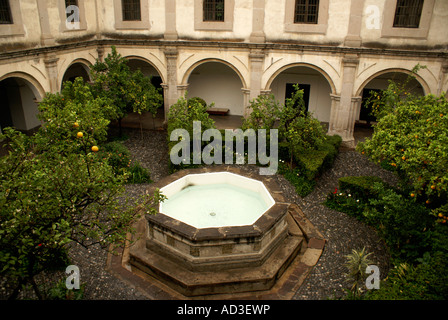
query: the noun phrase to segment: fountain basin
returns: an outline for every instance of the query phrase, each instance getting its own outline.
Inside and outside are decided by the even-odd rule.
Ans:
[[[270,289],[300,250],[303,237],[290,234],[288,222],[288,203],[282,202],[280,186],[268,177],[252,174],[247,176],[230,172],[233,168],[224,166],[201,169],[184,170],[170,176],[153,185],[152,188],[159,188],[170,200],[186,190],[195,186],[206,189],[225,184],[238,192],[241,188],[253,197],[253,192],[257,193],[257,202],[262,202],[261,208],[244,219],[240,219],[244,211],[238,213],[236,218],[230,218],[219,224],[211,224],[220,213],[219,207],[204,211],[201,215],[210,221],[205,224],[190,220],[188,214],[181,214],[176,210],[170,212],[172,207],[163,203],[157,207],[159,213],[155,215],[147,215],[139,222],[137,234],[141,237],[129,250],[129,263],[131,268],[137,269],[157,279],[186,296],[193,296],[216,293],[241,292]],[[231,199],[227,199],[228,204],[237,202]],[[215,211],[216,216],[208,215]]]
[[[171,183],[160,190],[168,199],[159,205],[159,212],[197,228],[224,227],[250,225],[254,223],[269,209],[276,203],[262,182],[229,172],[215,172],[211,173],[189,174]]]

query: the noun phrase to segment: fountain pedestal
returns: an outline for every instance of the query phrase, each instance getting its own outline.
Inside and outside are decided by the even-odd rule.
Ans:
[[[249,178],[262,183],[273,200],[272,204],[256,221],[249,225],[197,228],[162,213],[146,216],[138,222],[137,231],[134,237],[135,242],[129,249],[129,269],[142,272],[160,281],[185,296],[199,296],[203,295],[254,291],[270,289],[301,250],[304,238],[297,225],[292,225],[288,213],[289,203],[282,202],[280,186],[269,177],[252,174]],[[232,167],[213,167],[204,169],[184,170],[161,180],[151,187],[159,189],[188,175],[220,170],[226,171]]]

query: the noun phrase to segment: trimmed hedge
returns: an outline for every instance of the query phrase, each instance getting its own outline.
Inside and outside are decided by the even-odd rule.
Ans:
[[[337,135],[332,136],[326,136],[326,140],[323,145],[316,150],[307,150],[303,152],[295,154],[295,159],[299,168],[301,173],[309,180],[313,180],[319,176],[323,171],[331,167],[338,153],[339,147],[342,141],[341,137]]]
[[[349,190],[351,194],[352,194],[358,198],[366,200],[370,197],[374,195],[373,187],[374,183],[380,183],[384,185],[384,183],[382,179],[376,176],[346,176],[348,177],[343,177],[338,180],[339,190]]]

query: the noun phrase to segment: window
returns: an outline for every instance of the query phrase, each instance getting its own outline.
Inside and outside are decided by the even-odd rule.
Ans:
[[[0,24],[13,24],[13,23],[10,6],[9,4],[9,0],[0,0]]]
[[[328,26],[329,6],[330,0],[285,0],[285,9],[284,32],[310,34],[326,34]]]
[[[79,7],[78,4],[78,0],[65,0],[65,8],[69,7],[70,6],[74,6]],[[67,19],[72,13],[70,12],[66,14]]]
[[[150,30],[151,28],[149,17],[150,10],[149,9],[149,0],[113,0],[114,10],[115,23],[114,27],[118,30]]]
[[[224,0],[204,0],[203,3],[203,21],[224,21]]]
[[[235,0],[194,0],[194,26],[195,30],[200,31],[232,31],[233,29],[234,14]]]
[[[141,15],[140,0],[122,0],[122,13],[123,21],[140,21],[141,19]]]
[[[394,20],[393,27],[408,28],[419,28],[420,21],[423,5],[424,0],[397,0],[397,4],[396,7]]]
[[[384,10],[383,20],[381,34],[381,38],[399,38],[422,39],[427,39],[431,25],[432,16],[435,9],[435,0],[385,0],[384,8],[395,8],[395,10]]]
[[[302,23],[317,24],[318,18],[319,0],[296,0],[295,3],[294,19],[294,23]]]

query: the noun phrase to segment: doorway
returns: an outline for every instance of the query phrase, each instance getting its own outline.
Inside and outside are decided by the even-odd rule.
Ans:
[[[306,112],[310,111],[309,110],[309,102],[311,86],[310,84],[298,84],[300,90],[303,90],[303,98]],[[286,83],[285,99],[285,103],[286,103],[286,99],[291,98],[295,91],[294,87],[295,83]],[[297,108],[297,104],[293,106]]]

